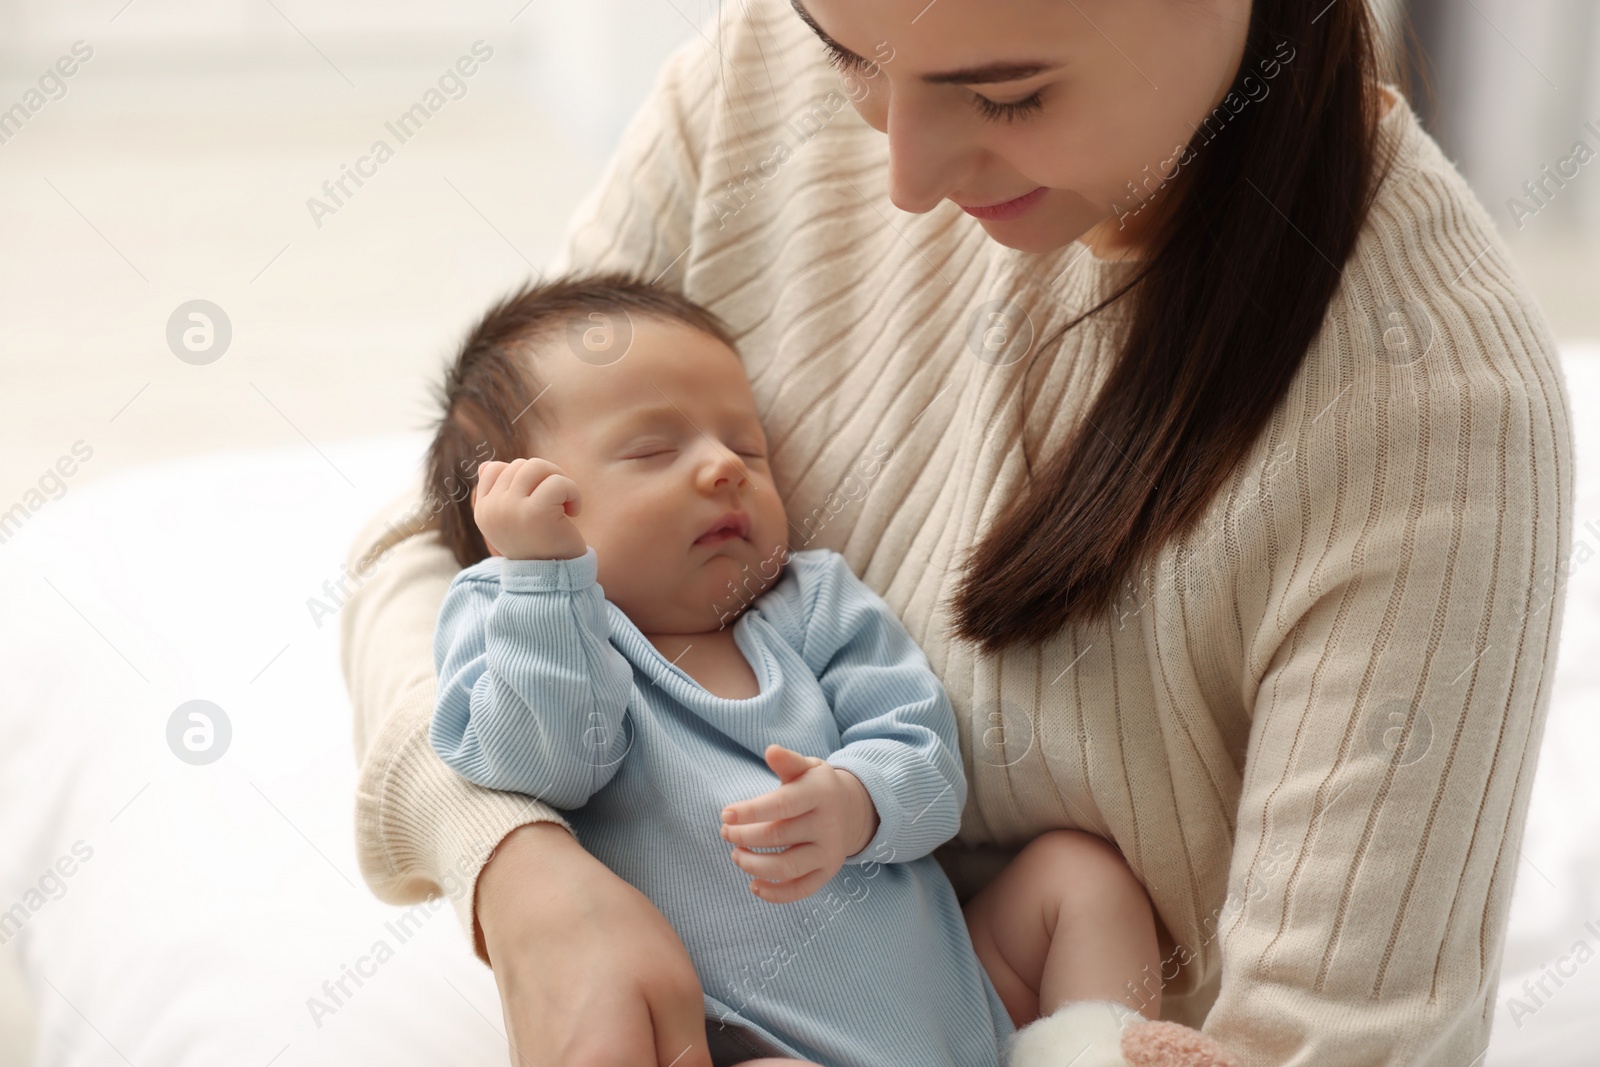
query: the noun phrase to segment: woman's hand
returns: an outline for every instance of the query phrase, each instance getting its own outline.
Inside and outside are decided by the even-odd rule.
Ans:
[[[542,1067],[556,1064],[586,1067],[710,1067],[702,989],[684,944],[650,900],[586,851],[566,829],[551,821],[522,826],[503,839],[477,882],[476,912],[500,993],[514,1067]]]
[[[877,832],[879,818],[869,793],[856,776],[819,758],[802,755],[774,743],[766,748],[764,758],[782,783],[777,789],[723,809],[721,835],[736,846],[731,858],[742,870],[754,876],[749,888],[757,896],[774,904],[806,898],[826,883],[841,869],[844,859],[861,851]],[[751,847],[789,846],[781,853],[757,853]]]

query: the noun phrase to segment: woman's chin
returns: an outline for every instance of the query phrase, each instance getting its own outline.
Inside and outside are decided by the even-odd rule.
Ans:
[[[1029,216],[1007,221],[981,221],[980,225],[991,239],[1004,246],[1027,253],[1047,253],[1056,251],[1074,242],[1093,226],[1097,219],[1051,219],[1047,217],[1035,217],[1033,212]]]

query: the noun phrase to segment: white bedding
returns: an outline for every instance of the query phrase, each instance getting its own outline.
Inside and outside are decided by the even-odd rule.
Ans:
[[[352,848],[353,759],[334,619],[315,622],[306,602],[340,575],[342,556],[358,524],[405,486],[425,444],[419,434],[377,440],[195,458],[76,488],[44,507],[0,553],[0,650],[0,841],[0,908],[25,921],[1,952],[18,958],[38,1003],[38,1063],[48,1067],[381,1064],[506,1064],[503,1024],[491,973],[473,958],[447,905],[402,909],[380,905],[359,881]],[[1573,568],[1561,656],[1513,908],[1489,1065],[1594,1063],[1594,1018],[1600,1015],[1600,958],[1568,959],[1537,1004],[1522,989],[1581,940],[1600,953],[1600,788],[1590,762],[1600,747],[1600,563]],[[1600,553],[1600,348],[1567,352],[1580,462],[1575,539]],[[209,766],[182,763],[168,746],[167,723],[178,705],[199,698],[220,705],[232,725],[228,751]]]

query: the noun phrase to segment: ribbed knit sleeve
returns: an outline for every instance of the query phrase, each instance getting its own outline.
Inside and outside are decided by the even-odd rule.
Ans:
[[[479,786],[527,794],[562,809],[579,808],[612,779],[628,749],[623,723],[632,693],[633,672],[626,659],[609,642],[609,623],[597,574],[597,551],[590,546],[584,555],[569,559],[506,560],[494,556],[462,571],[454,579],[442,604],[434,650],[440,688],[429,740],[445,764]]]
[[[1344,374],[1315,382],[1274,427],[1275,444],[1247,500],[1265,521],[1246,528],[1239,555],[1256,577],[1240,581],[1252,717],[1226,899],[1217,920],[1222,987],[1204,1028],[1255,1066],[1364,1067],[1472,1063],[1487,1037],[1507,918],[1560,629],[1562,592],[1553,580],[1569,553],[1573,468],[1563,380],[1543,325],[1520,307],[1506,251],[1453,175],[1431,178],[1401,169],[1399,191],[1378,207],[1367,259],[1350,263],[1333,318],[1368,333],[1333,330],[1318,346],[1347,356],[1312,363]],[[1415,235],[1397,221],[1449,217],[1457,239],[1428,257],[1404,254]]]
[[[841,747],[828,757],[828,763],[854,774],[870,793],[879,817],[878,830],[862,849],[845,860],[846,864],[906,863],[926,855],[957,832],[967,789],[956,725],[949,700],[924,655],[886,604],[854,575],[838,552],[814,551],[797,553],[789,564],[794,570],[797,626],[778,624],[819,682],[839,728]],[[785,607],[774,592],[763,601],[763,610],[775,615]]]

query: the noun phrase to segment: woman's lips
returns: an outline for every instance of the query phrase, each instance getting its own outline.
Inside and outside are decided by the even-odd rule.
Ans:
[[[1046,187],[1041,186],[1028,193],[1014,199],[1001,203],[979,207],[960,205],[966,213],[980,219],[990,221],[1004,221],[1014,219],[1028,212],[1042,197],[1046,191]]]

